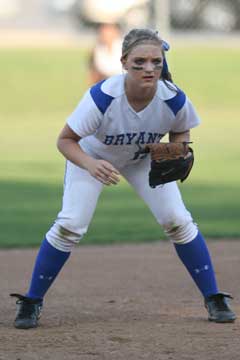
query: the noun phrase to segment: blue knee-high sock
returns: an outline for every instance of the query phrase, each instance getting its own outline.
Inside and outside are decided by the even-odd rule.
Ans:
[[[28,297],[36,299],[43,299],[44,296],[70,255],[70,252],[64,252],[59,250],[55,248],[45,239],[44,239],[39,250],[35,263],[31,281],[30,287],[26,295]]]
[[[212,264],[210,255],[206,244],[204,238],[199,231],[197,235],[192,242],[184,244],[174,244],[178,255],[192,277],[194,281],[204,297],[214,294],[218,293],[218,289],[215,276],[214,269]]]

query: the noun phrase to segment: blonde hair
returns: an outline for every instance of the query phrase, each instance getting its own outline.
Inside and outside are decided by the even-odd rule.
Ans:
[[[134,47],[140,44],[152,42],[151,43],[158,45],[161,49],[163,44],[163,40],[159,37],[158,32],[150,29],[132,29],[124,38],[122,45],[122,59],[127,57],[128,55]]]

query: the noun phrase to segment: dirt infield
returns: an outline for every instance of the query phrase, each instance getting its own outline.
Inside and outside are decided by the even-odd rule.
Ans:
[[[13,328],[12,323],[15,313],[15,302],[7,296],[11,292],[25,292],[37,250],[13,250],[0,252],[1,294],[0,338],[0,360],[136,360],[144,359],[155,360],[212,360],[219,359],[240,360],[239,319],[233,324],[214,324],[207,321],[207,313],[203,306],[202,299],[169,243],[163,242],[157,244],[143,245],[92,247],[81,247],[75,250],[55,284],[46,297],[44,310],[39,328],[32,330],[18,330]],[[221,290],[232,292],[235,297],[232,306],[240,318],[239,280],[240,276],[240,241],[230,241],[209,242]]]

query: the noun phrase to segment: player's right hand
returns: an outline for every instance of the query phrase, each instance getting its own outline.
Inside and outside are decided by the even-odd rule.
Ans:
[[[86,167],[90,174],[105,185],[117,185],[120,180],[119,177],[120,173],[117,169],[113,167],[113,165],[108,162],[104,160],[101,160],[91,159],[88,163]]]

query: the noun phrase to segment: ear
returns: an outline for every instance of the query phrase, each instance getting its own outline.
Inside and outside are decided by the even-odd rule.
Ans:
[[[128,70],[127,62],[126,58],[121,58],[121,62],[124,70]]]

